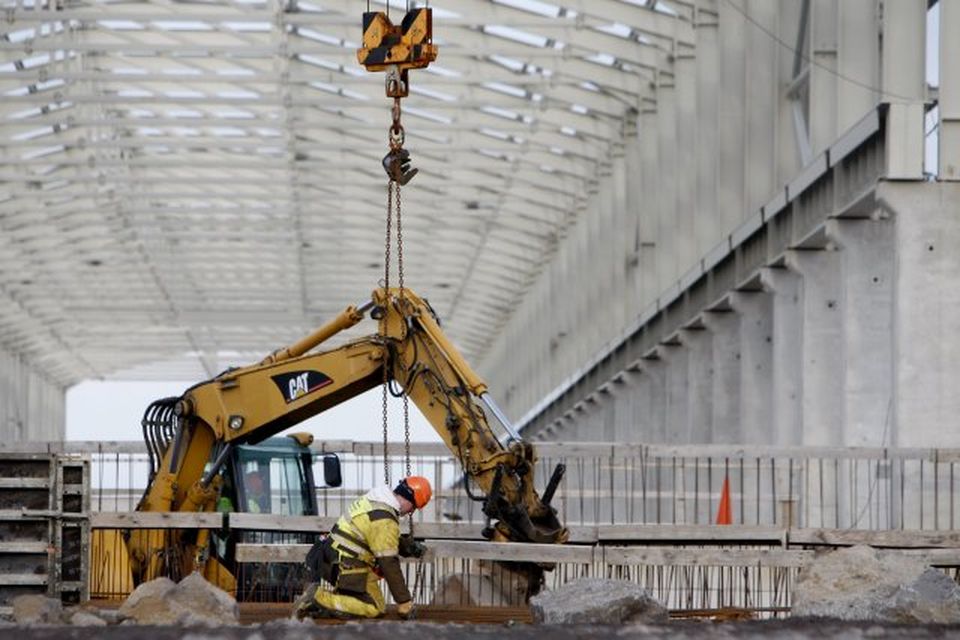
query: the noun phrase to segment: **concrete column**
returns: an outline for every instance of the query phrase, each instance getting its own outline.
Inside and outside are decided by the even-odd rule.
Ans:
[[[671,252],[675,264],[674,271],[678,276],[684,272],[701,257],[696,245],[696,225],[703,217],[696,209],[696,175],[698,162],[696,104],[696,60],[690,51],[687,55],[678,55],[674,63],[676,101],[675,129],[676,169],[680,183],[677,187],[675,206],[672,217],[674,222],[672,243],[674,248]]]
[[[642,362],[642,371],[637,396],[637,401],[634,406],[635,418],[639,427],[639,441],[652,444],[661,444],[667,442],[666,427],[666,364],[657,356],[656,358],[645,358]]]
[[[751,212],[756,211],[769,200],[775,188],[781,186],[775,182],[777,148],[770,142],[776,138],[777,108],[782,88],[778,83],[778,56],[784,54],[781,46],[757,27],[750,25],[745,32],[748,55],[746,59],[747,71],[745,82],[746,102],[746,120],[745,124],[746,156],[740,161],[745,163],[745,209]],[[771,2],[750,2],[747,7],[750,18],[770,32],[775,32],[779,3]]]
[[[775,423],[773,409],[774,384],[773,349],[773,295],[763,291],[735,292],[730,300],[738,319],[738,341],[739,372],[741,380],[739,392],[740,414],[739,442],[746,444],[775,444]]]
[[[688,367],[688,411],[685,441],[694,444],[705,444],[713,442],[712,407],[714,383],[713,343],[711,333],[703,329],[684,329],[682,333],[682,340],[688,352],[689,362]]]
[[[803,334],[802,389],[802,443],[806,445],[842,445],[842,425],[843,407],[842,390],[844,363],[840,306],[842,293],[840,285],[840,259],[837,251],[816,250],[812,251],[789,251],[787,258],[788,265],[802,276],[802,326]]]
[[[879,0],[842,0],[838,5],[838,49],[837,64],[839,73],[858,82],[839,81],[838,86],[837,123],[838,133],[842,134],[855,124],[869,111],[874,108],[880,97],[874,88],[880,85],[879,36],[877,26]]]
[[[676,344],[658,346],[661,360],[665,363],[665,387],[664,391],[665,443],[672,444],[687,444],[687,430],[689,411],[688,395],[689,391],[688,377],[689,365],[689,353],[684,346]]]
[[[697,111],[697,161],[696,176],[697,180],[696,223],[694,227],[698,255],[703,255],[713,247],[723,231],[717,205],[717,176],[718,168],[717,145],[719,122],[718,115],[720,86],[718,28],[715,16],[701,12],[696,31],[696,65],[697,85],[696,89]]]
[[[924,139],[925,57],[926,0],[900,0],[896,2],[885,2],[883,11],[882,100],[890,103],[886,126],[886,161],[888,178],[918,180],[923,178]]]
[[[773,422],[770,429],[772,441],[782,446],[802,444],[803,424],[802,402],[803,380],[802,372],[803,342],[801,283],[798,273],[782,268],[764,268],[761,273],[764,287],[771,294],[773,346],[772,352]]]
[[[704,323],[711,336],[713,377],[711,394],[712,424],[712,436],[709,442],[718,443],[745,443],[741,429],[742,422],[740,409],[741,377],[740,317],[731,310],[704,312]]]
[[[812,0],[809,35],[810,57],[814,64],[809,65],[809,77],[808,126],[811,148],[814,155],[823,151],[837,138],[837,21],[838,15],[837,0]]]
[[[638,301],[641,310],[655,300],[660,291],[659,284],[661,277],[657,270],[658,265],[657,254],[666,250],[667,238],[661,233],[659,214],[660,187],[659,180],[659,148],[657,134],[657,112],[644,111],[640,116],[640,143],[642,171],[640,177],[640,187],[645,196],[642,202],[642,207],[638,212],[638,263],[637,268],[640,274],[637,282],[639,286]]]
[[[840,311],[842,319],[844,352],[843,413],[843,445],[848,446],[862,446],[881,447],[890,446],[893,440],[893,390],[892,377],[893,337],[892,312],[895,263],[894,222],[889,219],[873,220],[867,219],[851,220],[837,219],[828,224],[828,232],[841,248],[839,254],[842,264],[842,295]]]
[[[947,0],[939,3],[940,18],[939,57],[940,80],[938,101],[939,105],[939,176],[941,180],[956,181],[960,180],[960,72],[955,68],[960,57],[960,4]]]
[[[893,302],[894,348],[895,447],[960,447],[960,429],[954,428],[960,412],[960,351],[960,287],[954,286],[960,277],[960,253],[955,250],[960,237],[960,183],[904,183],[880,182],[876,193],[884,208],[895,216],[896,265]]]
[[[679,277],[680,273],[676,253],[677,236],[680,231],[678,224],[678,189],[687,188],[679,182],[687,177],[678,174],[677,167],[677,134],[676,93],[672,77],[661,72],[658,87],[658,107],[656,129],[658,137],[658,150],[659,164],[654,179],[658,180],[658,208],[659,230],[658,250],[656,254],[657,278],[656,288],[658,293]]]
[[[753,28],[743,17],[745,1],[733,0],[740,11],[724,2],[718,3],[720,39],[719,45],[720,71],[719,124],[717,133],[718,181],[717,202],[721,229],[730,231],[743,219],[747,212],[744,195],[745,175],[745,133],[747,108],[746,99],[746,76],[747,70],[746,43],[747,29]]]
[[[642,400],[644,377],[639,369],[622,372],[615,380],[611,390],[615,397],[617,406],[616,421],[613,440],[619,442],[642,442],[641,424],[638,420],[638,406]]]
[[[638,186],[642,184],[642,154],[638,137],[638,116],[633,116],[625,129],[623,170],[624,188],[625,225],[620,231],[624,241],[623,262],[622,267],[625,271],[626,283],[623,294],[625,308],[628,312],[628,318],[632,320],[645,304],[642,280],[644,276],[639,267],[642,228],[640,222],[644,207],[642,195]]]

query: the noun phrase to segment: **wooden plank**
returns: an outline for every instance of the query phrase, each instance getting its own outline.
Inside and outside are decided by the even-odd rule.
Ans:
[[[875,547],[910,548],[960,548],[960,531],[885,530],[881,531],[858,530],[814,529],[791,529],[786,533],[789,545],[817,545],[836,546],[867,545]]]
[[[0,553],[45,554],[49,552],[52,553],[53,549],[47,541],[2,541],[0,544]]]
[[[778,527],[733,526],[723,525],[628,525],[600,525],[596,526],[598,541],[613,541],[618,540],[635,542],[654,541],[660,542],[671,541],[683,544],[704,544],[729,543],[734,541],[753,542],[762,542],[772,544],[782,544],[786,537],[786,530]]]
[[[272,531],[306,532],[313,533],[328,532],[336,522],[337,518],[329,516],[284,516],[272,514],[230,513],[227,516],[227,526],[232,529]]]
[[[161,529],[200,528],[219,529],[224,527],[224,513],[148,512],[100,512],[90,514],[91,529],[126,529],[130,528]]]
[[[64,514],[60,511],[56,510],[32,510],[28,511],[16,510],[0,510],[0,521],[44,520],[52,518],[66,517],[69,514]],[[82,517],[87,517],[83,514],[73,514]]]
[[[594,556],[594,548],[589,546],[507,543],[441,540],[428,539],[425,543],[428,550],[426,560],[440,557],[467,558],[507,561],[592,563]],[[303,562],[311,545],[303,544],[237,544],[236,549],[236,557],[239,562]]]
[[[554,562],[567,562],[590,563],[594,558],[594,547],[582,545],[566,545],[519,543],[506,543],[440,540],[426,540],[427,549],[436,557],[470,558],[506,561]]]
[[[44,574],[0,574],[0,586],[40,586],[48,584],[48,576]]]
[[[889,551],[889,553],[898,553],[918,558],[928,565],[942,567],[960,567],[960,549],[903,549],[905,550]]]
[[[51,481],[47,478],[0,478],[0,489],[48,489]]]
[[[689,549],[613,546],[602,546],[602,559],[606,564],[621,565],[705,566],[726,566],[803,567],[814,557],[814,551],[790,551],[778,549],[767,550],[757,549]]]
[[[306,544],[237,544],[235,550],[235,557],[237,562],[246,563],[256,562],[277,563],[302,563],[312,545]]]

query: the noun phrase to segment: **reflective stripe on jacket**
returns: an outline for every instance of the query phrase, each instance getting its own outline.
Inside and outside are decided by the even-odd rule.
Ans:
[[[372,567],[378,558],[398,556],[399,532],[399,512],[389,504],[369,499],[369,494],[352,503],[346,513],[340,517],[330,533],[335,548],[346,556],[360,561]]]

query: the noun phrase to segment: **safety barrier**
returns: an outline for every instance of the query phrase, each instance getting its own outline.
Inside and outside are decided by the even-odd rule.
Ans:
[[[788,614],[797,573],[813,558],[815,549],[867,544],[918,557],[956,577],[960,561],[960,532],[870,531],[754,527],[631,525],[571,526],[571,545],[556,545],[492,543],[478,540],[479,528],[471,523],[422,523],[415,526],[417,536],[427,538],[428,553],[422,561],[406,561],[407,580],[418,604],[477,606],[519,606],[522,602],[527,576],[511,568],[519,563],[537,563],[552,567],[545,574],[545,588],[553,589],[580,577],[604,577],[628,580],[648,588],[653,595],[674,611],[732,608],[746,609],[763,618]],[[264,514],[171,514],[99,513],[90,518],[94,533],[123,530],[206,527],[216,531],[255,534],[235,544],[231,551],[242,602],[290,602],[308,580],[302,564],[310,544],[306,537],[328,531],[335,518],[293,517]],[[93,597],[120,597],[124,594],[95,591]],[[273,535],[289,536],[287,540],[274,539]]]
[[[567,524],[705,524],[714,523],[724,479],[729,484],[732,524],[739,525],[850,529],[950,530],[960,526],[960,479],[957,472],[960,449],[904,449],[741,446],[731,445],[651,445],[620,443],[548,443],[538,443],[537,482],[544,487],[555,465],[562,462],[568,469],[552,503]],[[94,442],[28,443],[28,447],[90,454],[92,461],[93,493],[91,503],[93,511],[133,511],[147,481],[147,458],[142,443]],[[481,506],[466,495],[459,465],[441,443],[413,443],[413,467],[430,479],[438,490],[434,502],[417,517],[426,522],[460,521],[483,522]],[[320,515],[336,515],[361,492],[383,481],[383,443],[331,441],[313,445],[317,452],[337,452],[343,463],[344,487],[317,491]],[[402,443],[390,443],[388,455],[393,477],[399,477],[404,467]],[[1,451],[25,445],[3,445]]]

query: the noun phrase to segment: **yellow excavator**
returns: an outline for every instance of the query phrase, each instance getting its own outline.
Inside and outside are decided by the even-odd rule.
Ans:
[[[239,472],[224,473],[227,466],[245,449],[248,461],[255,444],[385,382],[409,396],[462,465],[468,483],[479,487],[484,514],[491,520],[482,535],[494,541],[565,543],[568,535],[550,502],[564,471],[562,464],[556,467],[541,498],[534,487],[535,451],[530,443],[525,443],[491,398],[486,384],[470,367],[444,333],[430,304],[409,289],[375,289],[369,301],[350,307],[310,335],[250,366],[230,370],[188,389],[182,396],[152,404],[144,425],[155,467],[137,510],[148,512],[215,512],[224,502],[226,484],[238,482]],[[176,578],[200,569],[207,579],[234,593],[237,586],[233,571],[215,551],[218,536],[206,530],[161,530],[99,531],[93,538],[92,592],[97,592],[97,581],[112,584],[111,591],[129,592],[136,584],[165,575]],[[379,322],[378,332],[325,351],[312,351],[334,336],[358,323],[368,315]],[[505,434],[500,438],[490,426],[494,418],[503,425]],[[302,496],[313,497],[312,476]]]

